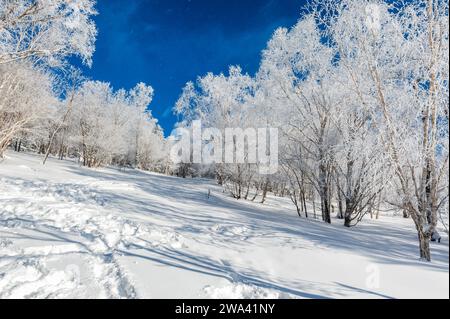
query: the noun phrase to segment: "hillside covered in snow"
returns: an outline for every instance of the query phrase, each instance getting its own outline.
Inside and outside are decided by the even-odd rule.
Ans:
[[[180,179],[136,170],[108,168],[94,169],[82,168],[75,162],[50,159],[46,166],[42,166],[42,158],[36,155],[8,152],[0,165],[0,298],[449,298],[448,237],[443,238],[442,244],[432,243],[433,261],[429,263],[417,260],[417,235],[412,221],[393,214],[382,214],[379,220],[367,218],[355,228],[344,228],[341,221],[333,220],[332,225],[299,218],[289,199],[272,196],[263,204],[234,200],[212,181],[200,179]]]

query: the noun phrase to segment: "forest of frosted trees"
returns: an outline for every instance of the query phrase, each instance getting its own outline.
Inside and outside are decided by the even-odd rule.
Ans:
[[[264,202],[268,193],[290,198],[300,217],[313,218],[316,212],[308,210],[307,203],[314,203],[319,218],[330,224],[335,216],[347,227],[355,226],[367,216],[377,217],[380,210],[394,210],[402,213],[417,230],[420,258],[431,261],[430,242],[439,226],[448,231],[448,162],[449,74],[448,1],[436,0],[385,1],[379,0],[311,0],[300,12],[298,23],[290,28],[277,28],[262,53],[259,70],[252,76],[237,66],[231,66],[228,73],[216,75],[210,73],[186,84],[173,111],[181,118],[177,126],[189,128],[195,120],[201,120],[204,126],[223,130],[230,127],[249,128],[279,128],[279,172],[263,176],[254,163],[201,165],[171,163],[169,154],[173,137],[167,139],[148,109],[154,93],[150,86],[139,82],[132,90],[114,89],[108,84],[84,78],[81,72],[68,63],[68,58],[74,55],[90,66],[95,46],[96,28],[92,18],[96,13],[93,0],[0,0],[0,157],[9,148],[13,151],[32,151],[42,154],[43,164],[48,156],[77,159],[81,165],[93,168],[108,165],[125,166],[188,177],[213,176],[235,199]]]
[[[0,157],[8,147],[13,147],[17,152],[24,149],[36,151],[44,156],[44,164],[49,155],[57,156],[61,159],[72,157],[78,158],[83,165],[93,167],[110,164],[162,171],[166,168],[161,165],[165,147],[164,134],[148,109],[153,96],[153,88],[140,82],[131,90],[115,90],[107,83],[85,79],[79,70],[69,64],[66,60],[72,56],[79,57],[88,67],[92,62],[92,55],[95,50],[96,28],[92,18],[96,13],[94,6],[96,1],[88,0],[15,1],[1,0],[0,8]]]

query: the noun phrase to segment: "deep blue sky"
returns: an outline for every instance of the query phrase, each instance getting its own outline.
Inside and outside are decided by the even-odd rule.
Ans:
[[[253,74],[258,68],[261,53],[274,30],[280,26],[290,27],[297,21],[303,0],[134,0],[130,1],[118,0],[98,0],[97,7],[99,14],[95,19],[99,31],[92,68],[84,70],[86,75],[95,80],[110,82],[115,89],[132,87],[138,82],[144,82],[151,85],[155,90],[155,96],[150,108],[164,130],[166,135],[170,133],[177,119],[172,114],[171,109],[178,98],[185,83],[205,74],[210,71],[215,73],[226,72],[229,65],[240,65],[244,71]]]

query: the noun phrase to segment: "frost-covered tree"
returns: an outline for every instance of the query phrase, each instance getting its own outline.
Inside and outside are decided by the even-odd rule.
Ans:
[[[251,102],[253,96],[254,80],[247,74],[243,74],[240,67],[230,67],[228,75],[214,75],[210,73],[198,79],[197,86],[191,82],[186,85],[174,109],[175,113],[182,116],[184,121],[179,124],[190,128],[193,120],[201,120],[204,128],[214,128],[220,131],[222,137],[217,146],[222,148],[225,137],[226,129],[238,128],[244,131],[248,127],[253,127],[256,123],[252,121],[255,110]],[[255,174],[251,163],[247,161],[240,163],[225,163],[226,154],[222,154],[222,162],[215,165],[216,173],[219,183],[229,190],[234,197],[238,199],[244,198]],[[235,148],[239,138],[244,138],[242,133],[232,137]],[[213,145],[215,136],[211,136],[210,141]]]
[[[59,125],[51,118],[51,114],[55,114],[57,108],[55,100],[59,97],[56,87],[56,73],[50,75],[50,70],[54,67],[66,67],[66,58],[70,56],[78,56],[85,64],[90,65],[96,36],[96,29],[92,17],[96,13],[94,7],[96,1],[88,0],[0,0],[0,64],[2,99],[0,103],[0,157],[13,138],[19,139],[26,134],[24,129],[45,113],[48,118],[39,124],[42,129],[57,130]],[[44,132],[38,131],[36,126],[32,137],[41,136],[33,140],[43,149],[50,150],[53,141],[48,142]],[[42,105],[51,109],[51,112],[42,112]]]
[[[322,23],[323,36],[330,39],[330,47],[334,48],[337,61],[349,80],[347,86],[354,91],[361,105],[371,112],[371,123],[383,143],[396,177],[394,181],[399,194],[398,205],[408,211],[414,222],[418,232],[421,259],[431,260],[429,242],[438,222],[438,211],[448,194],[443,174],[448,168],[448,2],[436,0],[402,2],[398,1],[391,2],[360,0],[354,1],[335,2],[329,1],[317,2],[311,13]]]
[[[110,164],[124,166],[162,170],[162,162],[166,160],[167,151],[162,130],[147,109],[153,95],[153,90],[150,86],[140,83],[130,91],[122,90],[114,91],[108,83],[93,81],[86,81],[72,96],[73,107],[67,120],[68,126],[62,133],[66,135],[64,139],[65,147],[63,147],[70,155],[79,157],[82,164],[86,166],[93,167]]]
[[[152,132],[153,128],[148,126],[156,126],[156,122],[152,118],[151,113],[147,111],[147,109],[153,98],[153,88],[142,83],[139,83],[133,88],[129,94],[130,109],[128,115],[130,117],[129,121],[130,136],[133,140],[128,141],[128,144],[133,146],[130,149],[129,160],[136,166],[140,165],[141,160],[143,160],[144,154],[140,154],[142,150],[145,154],[145,148],[140,144],[145,142],[143,136],[147,130],[148,131]]]
[[[92,16],[96,14],[94,0],[0,0],[0,64],[2,64],[24,59],[31,59],[40,61],[53,66],[62,63],[67,56],[74,55],[80,57],[86,64],[90,64],[94,48],[94,44],[97,32]]]
[[[0,157],[14,138],[28,130],[40,120],[50,114],[55,106],[59,103],[53,92],[53,81],[52,77],[46,70],[34,66],[30,63],[26,62],[17,62],[15,63],[0,65]]]
[[[341,106],[337,111],[334,117],[334,122],[338,132],[339,142],[335,148],[334,174],[339,210],[339,216],[345,220],[345,226],[349,227],[359,222],[368,213],[372,213],[375,208],[375,203],[385,186],[387,178],[391,174],[387,157],[380,138],[373,126],[371,113],[367,109],[360,105],[357,98],[351,90],[345,91],[345,87],[338,86],[345,97]],[[338,83],[345,83],[342,78]]]
[[[258,76],[267,97],[266,106],[275,110],[274,114],[280,115],[272,117],[271,124],[281,128],[284,136],[283,149],[283,164],[292,174],[303,177],[299,181],[303,184],[306,178],[315,188],[321,199],[322,216],[325,222],[331,223],[331,189],[334,160],[334,148],[336,144],[336,129],[333,123],[333,117],[342,98],[338,94],[339,90],[330,79],[333,57],[331,49],[322,43],[315,21],[311,17],[306,17],[290,30],[282,28],[277,30],[263,53],[263,58]],[[304,185],[297,192],[303,192]]]

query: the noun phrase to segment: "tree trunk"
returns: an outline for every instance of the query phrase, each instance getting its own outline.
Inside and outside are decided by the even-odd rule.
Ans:
[[[373,200],[371,201],[370,201],[368,205],[367,211],[370,215],[372,220],[373,218],[373,208],[374,204]]]
[[[351,221],[351,216],[347,215],[345,217],[344,226],[349,228],[351,227],[351,223],[352,219]]]
[[[269,181],[267,180],[264,185],[264,187],[262,197],[261,203],[264,204],[266,200],[269,184]]]
[[[256,183],[256,188],[255,193],[251,200],[252,202],[255,201],[256,197],[257,198],[259,190],[259,183]]]
[[[423,231],[424,230],[420,230],[418,231],[419,243],[420,257],[422,260],[431,261],[430,241],[430,237],[426,235]]]
[[[340,219],[344,219],[343,202],[342,194],[341,194],[339,190],[338,191],[338,214],[337,218]]]
[[[316,209],[315,200],[315,195],[313,192],[312,197],[312,201],[313,209],[314,219],[317,219]]]
[[[350,200],[346,200],[346,207],[344,215],[344,226],[347,227],[351,227],[353,209],[353,204]]]
[[[376,214],[376,218],[378,221],[380,214],[381,206],[381,202],[383,197],[382,195],[383,191],[381,191],[379,195],[377,209]]]
[[[308,218],[308,212],[306,204],[306,197],[305,192],[306,191],[302,190],[302,203],[304,210],[306,218]]]
[[[331,224],[331,220],[329,196],[329,189],[327,181],[327,171],[325,165],[321,164],[319,167],[319,185],[321,201],[321,205],[322,215],[323,221],[324,221]]]
[[[300,195],[297,198],[297,194],[295,190],[290,194],[291,198],[291,199],[294,204],[296,208],[297,213],[300,218],[302,217],[301,210],[299,203]]]
[[[246,200],[248,200],[248,198],[250,190],[250,185],[251,187],[250,181],[247,186],[246,192],[244,198]]]
[[[408,218],[410,217],[408,212],[407,209],[404,209],[403,212],[403,218],[407,219]]]

